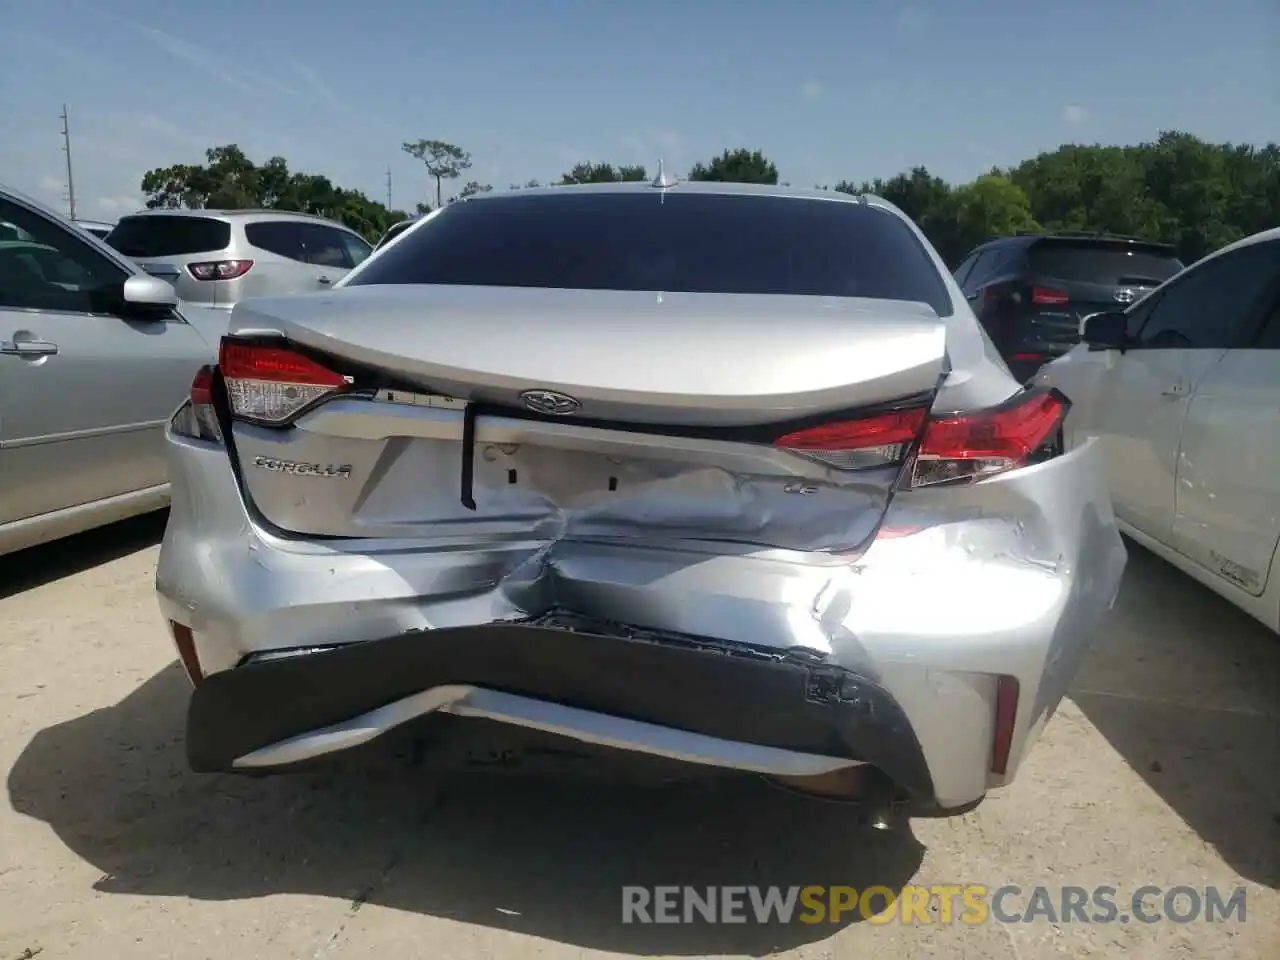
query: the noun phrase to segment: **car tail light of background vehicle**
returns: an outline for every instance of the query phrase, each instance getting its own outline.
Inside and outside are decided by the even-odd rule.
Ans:
[[[1031,293],[1031,303],[1039,305],[1066,305],[1070,300],[1069,294],[1064,291],[1050,288],[1038,287],[1033,287]]]
[[[203,281],[228,280],[239,278],[247,273],[254,264],[254,260],[241,259],[237,260],[229,260],[202,262],[188,264],[187,269],[195,279]]]

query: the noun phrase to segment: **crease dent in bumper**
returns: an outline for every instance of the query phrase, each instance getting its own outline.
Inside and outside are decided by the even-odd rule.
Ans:
[[[813,776],[863,764],[858,761],[735,741],[571,707],[560,704],[468,685],[446,685],[428,689],[367,712],[348,721],[278,741],[237,758],[232,765],[239,769],[256,769],[293,764],[364,744],[403,724],[436,713],[490,720],[566,737],[585,743],[691,763],[775,776]]]

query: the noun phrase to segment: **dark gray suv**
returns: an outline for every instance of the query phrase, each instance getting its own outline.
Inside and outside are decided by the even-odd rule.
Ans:
[[[1081,320],[1089,314],[1128,305],[1184,269],[1172,246],[1138,238],[1088,233],[1056,233],[1007,237],[993,240],[974,249],[953,273],[969,304],[1016,378],[1025,383],[1042,365],[1063,354],[1079,341]]]

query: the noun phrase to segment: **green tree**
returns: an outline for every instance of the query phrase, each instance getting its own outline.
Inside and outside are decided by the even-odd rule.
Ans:
[[[484,184],[474,181],[468,181],[458,193],[457,199],[462,199],[482,193],[490,192],[493,189],[491,185]]]
[[[941,178],[931,174],[923,165],[906,172],[885,180],[880,178],[856,185],[849,181],[842,181],[835,186],[836,191],[855,195],[868,194],[877,196],[895,205],[917,224],[946,261],[952,262],[964,254],[964,241],[958,234],[953,188]]]
[[[1029,201],[1023,190],[1006,177],[993,173],[989,173],[956,190],[952,198],[955,220],[955,233],[956,249],[967,250],[989,239],[1035,230],[1039,228],[1031,214]]]
[[[436,181],[436,207],[442,206],[442,179],[456,179],[472,166],[472,158],[470,153],[453,144],[439,140],[421,139],[415,142],[406,142],[402,144],[402,150],[419,161],[423,162],[429,173]]]
[[[260,166],[254,164],[236,144],[211,148],[206,151],[206,164],[183,164],[150,170],[142,175],[141,184],[148,208],[227,209],[277,209],[318,214],[341,222],[375,241],[390,225],[406,216],[402,211],[389,210],[360,191],[337,187],[325,176],[290,171],[284,158],[274,156]]]
[[[707,164],[697,162],[689,173],[688,180],[699,181],[739,182],[762,184],[778,184],[779,174],[776,165],[765,157],[760,150],[751,151],[744,148],[726,150]]]
[[[582,162],[575,165],[571,171],[562,174],[561,185],[633,181],[643,181],[648,179],[645,166],[621,165],[616,167],[609,163]]]

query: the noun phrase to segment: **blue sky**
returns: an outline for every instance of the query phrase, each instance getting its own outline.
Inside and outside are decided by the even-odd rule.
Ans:
[[[423,167],[399,151],[404,139],[443,138],[473,152],[472,177],[500,188],[532,178],[552,179],[581,159],[654,165],[659,157],[679,172],[727,147],[760,148],[778,163],[784,180],[803,185],[886,176],[920,163],[948,179],[963,180],[1067,142],[1141,142],[1173,127],[1213,140],[1260,142],[1280,138],[1280,0],[950,0],[737,0],[479,0],[447,4],[421,0],[182,0],[5,0],[0,43],[0,181],[65,210],[65,174],[59,114],[64,101],[70,108],[79,216],[113,218],[141,205],[139,179],[148,168],[202,159],[203,148],[236,141],[258,162],[278,153],[299,168],[385,200],[385,170],[391,165],[394,204],[406,208],[432,191]]]

